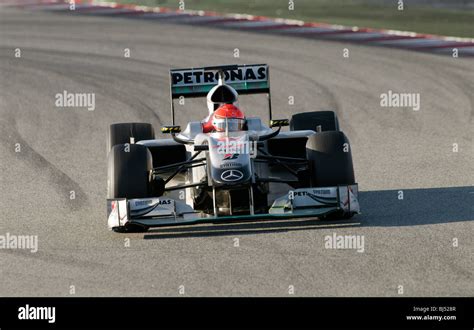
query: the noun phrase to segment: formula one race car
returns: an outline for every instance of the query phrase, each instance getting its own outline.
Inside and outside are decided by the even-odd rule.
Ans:
[[[208,222],[214,223],[227,221],[293,218],[347,219],[359,212],[358,187],[355,181],[349,140],[340,130],[336,114],[331,111],[319,111],[294,114],[290,119],[272,119],[268,65],[238,65],[170,70],[172,125],[162,127],[162,133],[170,134],[170,138],[156,140],[151,123],[123,123],[110,125],[108,140],[108,227],[117,232],[142,231],[152,227]],[[174,100],[180,97],[207,97],[209,115],[203,120],[189,122],[184,130],[175,125]],[[258,117],[246,117],[238,107],[238,94],[259,94],[267,94],[270,122],[267,127]],[[289,131],[282,131],[283,126],[289,126]]]

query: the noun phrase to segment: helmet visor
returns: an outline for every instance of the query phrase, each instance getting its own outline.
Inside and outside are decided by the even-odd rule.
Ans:
[[[221,119],[215,119],[214,122],[214,126],[217,131],[226,131],[226,127],[227,127],[227,131],[231,132],[236,131],[241,131],[244,129],[245,121],[244,119],[232,118],[225,118]]]

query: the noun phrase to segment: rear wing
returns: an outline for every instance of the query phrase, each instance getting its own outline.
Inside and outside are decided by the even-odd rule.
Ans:
[[[205,97],[214,86],[218,85],[219,77],[224,77],[223,81],[228,85],[234,88],[238,94],[267,94],[268,99],[270,119],[271,119],[271,104],[269,74],[269,67],[265,64],[252,64],[250,65],[230,65],[181,69],[174,69],[170,70],[170,86],[171,106],[172,124],[175,125],[174,104],[174,100],[183,97]]]

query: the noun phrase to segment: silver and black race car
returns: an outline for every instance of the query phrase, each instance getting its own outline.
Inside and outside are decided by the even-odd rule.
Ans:
[[[333,111],[319,111],[294,114],[290,119],[272,119],[269,77],[269,67],[263,64],[250,65],[237,65],[170,70],[170,84],[172,125],[162,127],[162,133],[170,134],[170,138],[156,139],[153,127],[146,123],[119,123],[110,126],[108,137],[108,228],[118,232],[143,231],[151,227],[225,221],[294,218],[347,219],[359,212],[358,187],[355,181],[349,140],[339,128],[337,116]],[[236,131],[203,132],[203,121],[191,121],[183,131],[175,123],[174,100],[185,97],[207,97],[209,116],[222,104],[237,104],[239,94],[267,94],[270,125],[265,125],[259,117],[247,117],[244,129]],[[289,130],[281,130],[285,126],[289,126]]]

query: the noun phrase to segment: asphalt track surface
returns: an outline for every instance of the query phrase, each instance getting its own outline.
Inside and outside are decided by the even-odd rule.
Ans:
[[[474,296],[473,236],[474,230],[473,60],[383,48],[168,24],[139,20],[76,16],[15,10],[2,8],[0,12],[0,234],[38,235],[39,249],[36,254],[26,250],[0,249],[0,296],[69,296],[72,284],[77,296],[179,296],[178,288],[184,284],[185,296],[287,296],[291,284],[297,296],[399,296],[399,285],[403,285],[403,296]],[[170,67],[189,67],[230,63],[268,63],[271,68],[271,82],[275,117],[289,117],[292,113],[322,109],[336,109],[343,129],[351,140],[357,180],[360,186],[362,214],[346,222],[322,222],[317,220],[192,226],[152,230],[145,234],[115,234],[106,229],[106,129],[111,122],[150,121],[156,128],[169,122],[168,71]],[[55,107],[55,94],[63,91],[96,93],[96,110]],[[380,94],[388,91],[421,93],[421,110],[380,107]],[[365,251],[325,249],[325,235],[364,235]],[[180,119],[200,119],[206,115],[205,101],[180,111]],[[265,115],[265,102],[257,98],[245,102],[246,113]],[[21,48],[21,58],[14,58],[14,48]],[[288,95],[295,96],[295,105],[288,106]],[[351,56],[345,59],[341,53],[347,46]],[[131,58],[124,58],[124,48],[130,48]],[[233,58],[235,47],[240,49],[240,58]],[[453,153],[453,143],[458,143],[459,151]],[[75,191],[76,199],[70,200],[70,191]],[[404,193],[403,200],[398,199],[400,189]],[[22,152],[14,152],[18,142]],[[237,237],[240,247],[233,246]]]

